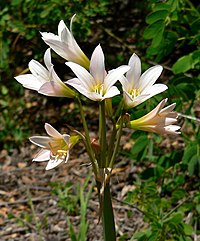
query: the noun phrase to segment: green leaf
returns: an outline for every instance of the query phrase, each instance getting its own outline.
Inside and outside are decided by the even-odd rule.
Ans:
[[[20,5],[23,0],[12,0],[11,3],[12,6],[16,6]]]
[[[131,154],[137,154],[144,149],[145,149],[148,144],[149,141],[147,137],[146,136],[142,136],[138,138],[133,146],[131,150]]]
[[[197,146],[195,145],[191,145],[193,146],[190,146],[185,149],[182,161],[184,164],[189,163],[189,162],[194,155],[196,155],[197,151]]]
[[[159,47],[159,45],[163,39],[163,36],[164,28],[153,38],[151,46],[154,48],[156,48],[158,45]]]
[[[183,223],[183,225],[184,231],[186,235],[192,235],[193,231],[193,229],[191,225]]]
[[[192,55],[190,54],[188,55],[182,56],[182,57],[178,59],[176,63],[172,66],[173,73],[175,74],[184,73],[192,68],[193,64],[193,62]]]
[[[171,6],[169,4],[165,3],[156,3],[153,9],[154,11],[163,10],[170,10]]]
[[[197,34],[200,30],[200,18],[196,19],[193,23],[192,21],[191,28],[192,32],[195,34]]]
[[[196,205],[196,209],[198,213],[199,215],[200,213],[200,204],[198,204]]]
[[[178,212],[179,213],[174,213],[169,217],[167,218],[162,222],[166,223],[167,222],[168,223],[177,224],[181,222],[182,222],[183,217],[182,213]]]
[[[151,24],[159,20],[165,20],[169,13],[167,10],[160,10],[155,12],[148,14],[150,15],[147,15],[146,19],[146,23]]]
[[[200,50],[197,50],[193,52],[192,55],[193,61],[193,65],[200,64]],[[193,67],[195,67],[194,65]]]
[[[189,176],[192,176],[195,172],[196,171],[200,169],[199,167],[200,161],[200,157],[196,155],[195,156],[194,155],[189,163],[188,168]]]
[[[155,22],[147,27],[144,32],[144,38],[147,39],[152,39],[161,31],[163,32],[165,27],[164,20],[159,20]]]

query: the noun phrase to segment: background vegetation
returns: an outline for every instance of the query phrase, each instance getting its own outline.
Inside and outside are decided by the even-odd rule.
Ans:
[[[120,154],[131,160],[136,167],[141,167],[138,178],[133,178],[132,183],[135,187],[134,191],[127,193],[126,202],[136,205],[145,215],[145,220],[148,224],[147,228],[136,233],[131,240],[192,240],[199,235],[200,223],[200,195],[199,188],[200,166],[200,72],[200,21],[199,2],[190,0],[168,0],[162,1],[154,0],[142,1],[102,0],[94,1],[86,0],[65,1],[53,0],[45,1],[15,0],[6,1],[1,0],[2,9],[0,13],[1,39],[1,58],[0,107],[1,111],[0,120],[0,149],[5,149],[10,153],[15,148],[19,148],[30,134],[39,133],[41,126],[50,117],[52,122],[58,125],[70,120],[76,121],[76,112],[66,114],[61,121],[60,117],[64,114],[71,104],[62,99],[46,98],[30,91],[26,92],[13,78],[27,68],[28,62],[33,58],[41,62],[46,46],[41,39],[40,32],[50,32],[57,33],[58,22],[63,19],[68,26],[73,13],[77,14],[73,27],[74,34],[79,44],[90,57],[95,46],[100,42],[105,52],[108,69],[121,64],[126,64],[131,54],[135,52],[142,58],[143,70],[155,64],[160,64],[164,67],[164,71],[159,81],[168,84],[169,90],[147,101],[138,107],[133,109],[132,116],[138,117],[151,110],[162,99],[168,97],[170,102],[177,102],[176,111],[180,113],[179,122],[182,127],[182,134],[177,138],[160,136],[137,131],[133,133],[131,143],[134,144],[129,151],[122,151]],[[60,67],[64,61],[54,54],[55,65],[60,77],[64,79],[68,78],[68,73]],[[45,109],[54,109],[53,114],[43,114]],[[128,240],[125,233],[120,240]],[[54,115],[58,109],[60,116]]]

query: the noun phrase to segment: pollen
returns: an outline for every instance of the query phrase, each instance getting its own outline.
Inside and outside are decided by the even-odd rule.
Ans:
[[[103,84],[99,84],[95,86],[94,87],[94,92],[101,95],[102,97],[104,93],[103,94],[104,90],[103,86],[104,88]]]
[[[129,95],[130,94],[132,98],[134,98],[140,95],[141,93],[140,89],[132,89],[129,91]]]

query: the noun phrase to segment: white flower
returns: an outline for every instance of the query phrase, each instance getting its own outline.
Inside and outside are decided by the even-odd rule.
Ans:
[[[67,162],[69,157],[70,143],[70,136],[66,134],[61,134],[49,124],[47,122],[45,125],[45,129],[47,133],[50,136],[33,136],[28,139],[34,144],[42,148],[42,149],[33,160],[38,162],[45,161],[49,160],[48,165],[47,163],[46,170],[47,170],[51,169],[57,166],[62,162],[65,161],[65,163]]]
[[[45,32],[41,33],[42,37],[42,38],[46,44],[50,46],[56,53],[65,59],[79,64],[86,68],[89,68],[89,60],[85,54],[83,52],[77,43],[73,36],[72,31],[72,23],[75,16],[76,15],[74,15],[71,20],[70,26],[70,30],[67,28],[63,20],[61,20],[58,26],[58,35],[54,35],[53,33],[49,33]]]
[[[90,72],[81,66],[75,63],[70,62],[66,62],[66,65],[70,67],[77,77],[67,81],[67,85],[68,84],[72,86],[82,94],[94,101],[100,101],[105,99],[110,98],[120,93],[116,86],[112,86],[123,76],[124,73],[128,71],[130,67],[126,66],[121,66],[111,71],[107,74],[105,70],[104,59],[104,55],[102,49],[99,44],[95,49],[92,55],[90,63]]]
[[[172,125],[177,122],[178,113],[172,111],[174,108],[176,104],[174,103],[164,108],[163,108],[165,104],[167,101],[167,99],[164,99],[158,104],[156,108],[155,108],[150,112],[144,116],[136,120],[133,120],[128,123],[127,123],[126,127],[134,129],[157,133],[162,134],[178,134],[181,132],[177,132],[180,128],[180,126],[176,125]]]
[[[63,83],[57,75],[53,67],[53,65],[51,61],[51,56],[50,49],[51,48],[47,49],[44,55],[44,62],[46,66],[46,68],[39,63],[39,62],[35,60],[31,60],[29,63],[29,68],[32,74],[26,74],[15,77],[15,79],[25,87],[29,89],[35,90],[42,94],[49,96],[52,96],[67,97],[71,98],[75,96],[75,92]]]
[[[128,65],[129,67],[130,65],[130,70],[126,73],[126,77],[123,76],[120,80],[121,83],[123,88],[124,96],[125,107],[127,108],[131,108],[136,106],[145,101],[153,96],[158,94],[166,90],[167,86],[163,84],[154,84],[160,75],[162,71],[163,67],[158,65],[153,67],[152,67],[147,70],[141,75],[141,62],[139,58],[136,54],[133,54],[130,59]]]
[[[68,161],[69,157],[69,152],[72,148],[78,141],[81,138],[78,136],[70,136],[66,134],[61,134],[54,128],[49,124],[45,122],[45,129],[47,133],[50,136],[33,136],[28,139],[34,144],[42,148],[33,160],[37,162],[48,161],[48,163],[46,167],[46,171],[53,168],[57,166],[62,162],[65,161],[65,163]]]

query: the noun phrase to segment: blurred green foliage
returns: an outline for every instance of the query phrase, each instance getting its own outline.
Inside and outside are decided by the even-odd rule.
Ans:
[[[12,66],[13,60],[16,61],[16,55],[23,49],[16,49],[16,45],[19,38],[26,40],[28,40],[30,45],[33,44],[35,48],[34,53],[35,57],[41,57],[43,54],[45,45],[39,47],[37,41],[40,37],[39,31],[57,32],[57,24],[62,18],[66,23],[68,25],[72,16],[77,14],[73,30],[80,41],[84,41],[90,34],[91,21],[94,17],[103,16],[107,13],[108,0],[87,1],[81,0],[76,0],[72,1],[68,0],[61,1],[57,0],[44,1],[18,0],[14,0],[6,1],[2,0],[0,5],[4,6],[0,14],[0,24],[2,32],[2,55],[0,68],[7,70]],[[10,55],[14,52],[14,56]]]

